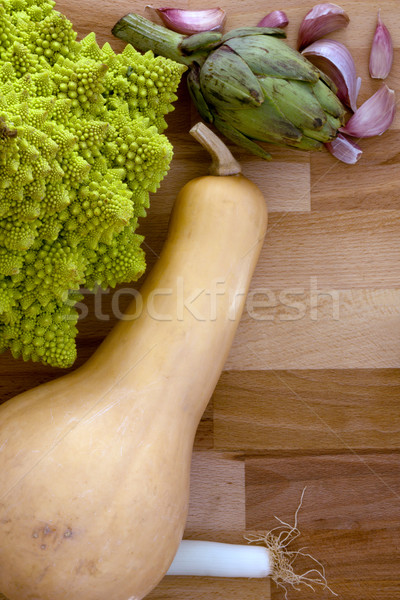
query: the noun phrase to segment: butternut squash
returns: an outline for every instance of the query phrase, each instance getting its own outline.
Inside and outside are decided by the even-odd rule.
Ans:
[[[266,205],[260,190],[240,173],[238,168],[223,157],[216,169],[227,174],[199,177],[186,184],[177,197],[162,254],[142,287],[143,308],[139,316],[135,302],[86,364],[73,372],[17,396],[0,407],[0,591],[13,600],[139,600],[148,593],[165,574],[176,553],[184,531],[188,503],[191,454],[196,427],[211,396],[230,349],[265,233],[267,221]],[[197,126],[191,132],[204,143],[204,126]],[[216,162],[222,157],[218,149]]]

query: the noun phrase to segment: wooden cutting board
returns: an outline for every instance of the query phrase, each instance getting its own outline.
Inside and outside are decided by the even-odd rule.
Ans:
[[[400,112],[389,131],[379,138],[360,140],[364,153],[357,166],[342,165],[327,153],[310,153],[273,149],[274,160],[267,163],[231,146],[245,173],[262,188],[270,209],[270,226],[239,330],[224,371],[197,433],[193,462],[191,502],[185,537],[240,542],[244,531],[266,531],[277,525],[275,515],[291,523],[302,492],[307,487],[298,520],[302,536],[293,543],[293,550],[304,547],[324,564],[329,584],[342,600],[400,600],[400,591],[400,227]],[[182,82],[175,112],[169,116],[168,136],[176,151],[170,172],[155,196],[147,219],[141,225],[150,269],[162,246],[173,199],[185,181],[207,172],[208,157],[187,132],[198,118]],[[368,78],[368,56],[378,8],[393,37],[396,60],[387,84],[400,95],[400,13],[398,0],[366,1],[342,3],[351,18],[349,27],[330,36],[346,43],[353,53],[362,82],[360,103],[369,97],[381,84]],[[265,581],[165,578],[150,596],[153,600],[264,599],[282,600],[285,592]],[[80,36],[95,30],[100,44],[108,40],[117,51],[125,46],[109,34],[114,23],[127,12],[147,14],[144,3],[134,0],[59,0],[56,7],[72,20]],[[256,0],[225,0],[219,5],[228,11],[226,29],[257,23],[269,10],[284,9],[289,17],[288,42],[294,46],[300,21],[313,4],[305,0],[288,0],[282,5]],[[14,360],[7,354],[0,357],[0,400],[59,376],[61,371]],[[111,293],[104,293],[101,300],[104,318],[94,319],[94,297],[88,297],[89,315],[80,321],[78,366],[88,358],[115,323],[111,308]],[[332,598],[328,591],[289,591],[290,599]],[[173,2],[169,4],[191,9],[205,7],[200,0]],[[308,557],[299,557],[298,570],[313,568]],[[121,310],[130,299],[121,295]]]

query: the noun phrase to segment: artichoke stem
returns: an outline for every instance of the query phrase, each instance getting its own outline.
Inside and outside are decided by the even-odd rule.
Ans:
[[[134,13],[130,13],[121,18],[114,26],[111,33],[116,37],[131,44],[137,50],[144,52],[151,50],[157,55],[160,55],[173,60],[176,62],[189,66],[196,60],[198,54],[193,54],[189,56],[184,56],[180,50],[180,46],[186,36],[172,31],[164,27],[154,23],[143,17]],[[199,53],[199,63],[204,62],[204,53]]]
[[[225,144],[221,141],[219,137],[212,132],[204,123],[199,122],[191,128],[189,132],[210,154],[212,161],[209,171],[211,175],[223,176],[232,175],[236,175],[241,173],[241,166],[235,159]]]

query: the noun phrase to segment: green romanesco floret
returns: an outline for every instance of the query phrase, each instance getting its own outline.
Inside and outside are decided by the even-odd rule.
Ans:
[[[166,128],[165,116],[173,109],[177,89],[185,67],[162,57],[155,57],[150,51],[143,55],[128,45],[122,53],[116,54],[108,43],[99,48],[94,32],[79,41],[70,21],[56,10],[54,0],[0,0],[0,351],[10,349],[13,356],[61,367],[69,367],[76,358],[75,339],[77,332],[79,288],[106,288],[137,280],[145,271],[145,258],[141,245],[144,238],[136,233],[139,218],[145,216],[149,203],[149,194],[156,191],[167,172],[172,158],[172,146],[163,132]]]
[[[61,367],[72,364],[76,357],[75,337],[78,331],[76,326],[78,319],[78,314],[74,306],[77,301],[81,300],[84,296],[71,293],[68,301],[51,301],[44,307],[38,302],[33,302],[26,308],[19,307],[14,310],[12,321],[3,323],[0,329],[0,348],[4,349],[9,348],[16,359],[21,357],[25,360],[40,361],[53,365]]]
[[[118,284],[131,280],[143,267],[144,254],[140,245],[144,238],[136,234],[134,226],[129,226],[124,228],[122,232],[114,238],[114,243],[111,245],[100,242],[97,251],[88,250],[84,253],[87,260],[87,266],[86,271],[88,287],[92,289],[98,286],[105,288],[108,286],[114,287]],[[98,259],[100,254],[101,260]]]

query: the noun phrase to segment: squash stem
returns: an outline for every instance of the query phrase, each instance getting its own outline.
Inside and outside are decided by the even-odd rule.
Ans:
[[[221,141],[219,137],[215,134],[202,122],[199,122],[191,128],[189,132],[209,153],[212,159],[212,162],[209,170],[210,174],[219,176],[236,175],[241,173],[241,166],[235,159],[225,144]]]

